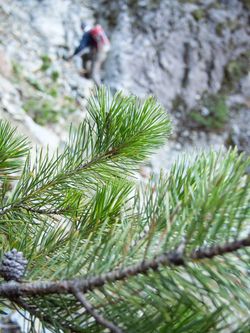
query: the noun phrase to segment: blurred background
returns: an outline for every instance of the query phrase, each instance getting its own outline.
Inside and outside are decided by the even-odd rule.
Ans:
[[[228,147],[237,145],[239,150],[250,154],[250,4],[248,0],[120,0],[1,0],[0,5],[0,119],[9,120],[13,126],[18,126],[18,132],[28,136],[33,146],[41,147],[50,144],[51,152],[67,139],[68,131],[71,121],[76,127],[86,115],[87,100],[94,90],[94,82],[81,75],[81,57],[76,55],[71,61],[67,61],[68,56],[72,54],[82,38],[81,24],[82,20],[91,25],[98,23],[104,28],[111,42],[111,48],[100,74],[102,83],[109,87],[112,95],[119,90],[123,90],[124,94],[135,94],[142,98],[146,95],[154,95],[173,120],[174,129],[169,141],[146,165],[141,166],[139,178],[146,180],[152,171],[158,173],[161,167],[168,172],[173,160],[181,153],[213,147],[216,151],[221,149],[224,153]],[[2,319],[1,329],[11,327],[11,313]]]
[[[66,60],[78,45],[82,37],[81,22],[85,21],[89,26],[99,22],[106,31],[111,42],[111,48],[101,72],[102,83],[109,86],[112,94],[119,90],[123,90],[124,94],[135,94],[143,98],[146,94],[155,96],[173,119],[174,131],[169,141],[142,170],[142,177],[148,177],[152,169],[158,173],[160,167],[168,170],[173,160],[183,151],[192,152],[194,147],[208,149],[212,145],[217,150],[237,145],[240,151],[246,151],[249,155],[250,119],[250,27],[249,23],[250,5],[249,0],[168,0],[91,0],[1,0],[0,7],[0,117],[11,121],[14,126],[18,126],[20,132],[28,135],[31,141],[39,146],[50,144],[52,150],[67,138],[67,134],[70,123],[78,124],[86,114],[87,99],[95,88],[92,81],[80,75],[81,69],[81,56],[75,56],[71,62]]]

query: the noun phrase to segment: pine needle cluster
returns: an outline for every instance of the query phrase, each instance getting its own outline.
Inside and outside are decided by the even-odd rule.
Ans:
[[[102,87],[89,101],[89,117],[83,120],[78,129],[70,128],[68,143],[51,157],[48,150],[37,151],[36,158],[32,162],[29,144],[26,138],[18,136],[8,123],[0,121],[0,238],[1,258],[7,252],[14,249],[22,253],[27,262],[23,278],[6,282],[2,277],[0,286],[1,308],[11,306],[24,310],[31,315],[31,332],[36,332],[33,324],[37,316],[43,327],[53,332],[182,332],[249,332],[249,176],[245,173],[250,160],[230,149],[224,156],[211,150],[207,153],[202,152],[195,157],[184,156],[175,162],[167,175],[152,176],[148,184],[138,184],[135,178],[135,171],[160,147],[164,144],[172,129],[170,117],[152,96],[143,100],[118,93],[111,99],[108,92]]]

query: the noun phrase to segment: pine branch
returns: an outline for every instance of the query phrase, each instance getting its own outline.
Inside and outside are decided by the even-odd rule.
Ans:
[[[204,249],[199,249],[185,255],[185,244],[186,240],[185,238],[176,250],[139,263],[135,265],[112,271],[111,272],[84,279],[77,279],[57,281],[22,282],[10,281],[0,285],[0,296],[7,298],[22,308],[49,325],[55,325],[55,320],[38,309],[28,304],[24,297],[28,297],[31,302],[33,297],[42,297],[53,294],[72,294],[83,306],[90,315],[101,325],[107,328],[112,332],[117,333],[123,333],[113,322],[108,320],[98,313],[94,308],[87,300],[84,294],[96,288],[99,288],[108,283],[122,280],[126,280],[130,277],[140,274],[146,274],[150,269],[157,271],[159,267],[163,265],[180,266],[185,266],[185,259],[192,260],[199,260],[211,258],[236,251],[242,248],[250,246],[250,234],[247,238]],[[82,332],[69,324],[65,318],[65,322],[60,321],[58,325],[65,329],[69,329],[75,332]]]
[[[81,124],[76,132],[71,131],[68,144],[62,154],[50,159],[48,152],[44,155],[41,151],[32,167],[28,157],[21,176],[9,203],[22,204],[26,207],[28,201],[41,206],[48,206],[50,211],[58,210],[65,203],[60,201],[66,196],[70,187],[78,190],[81,185],[86,191],[81,190],[82,196],[91,189],[95,191],[98,186],[109,181],[111,175],[120,178],[128,175],[132,176],[132,170],[137,168],[138,163],[142,163],[144,159],[158,147],[162,145],[171,129],[171,122],[165,112],[153,98],[147,98],[143,105],[134,95],[127,98],[122,97],[121,93],[117,94],[109,106],[107,102],[106,93],[104,87],[89,103],[90,114],[95,123],[93,124],[87,119]],[[0,206],[0,215],[4,215],[7,209]],[[105,110],[104,114],[100,117],[100,111]]]
[[[124,97],[119,93],[111,102],[107,99],[104,90],[100,90],[89,104],[90,119],[83,122],[76,132],[71,130],[68,144],[61,155],[57,154],[52,159],[41,151],[33,165],[28,157],[18,182],[9,196],[7,189],[7,170],[16,171],[20,165],[18,159],[27,152],[24,144],[20,155],[17,148],[20,142],[11,139],[6,130],[2,130],[7,139],[0,147],[0,165],[5,171],[0,183],[4,185],[0,195],[0,229],[3,254],[8,248],[22,251],[28,262],[26,278],[33,282],[20,280],[0,284],[0,296],[14,301],[20,306],[41,319],[43,325],[55,330],[59,327],[72,330],[92,332],[96,329],[96,322],[103,326],[97,329],[121,332],[116,325],[129,332],[162,331],[206,331],[226,325],[226,315],[238,317],[237,310],[244,313],[247,306],[246,295],[247,283],[245,250],[240,260],[231,255],[222,259],[218,257],[250,246],[249,237],[238,240],[248,233],[246,225],[249,215],[249,190],[247,177],[245,173],[249,160],[242,161],[243,156],[238,154],[236,149],[224,157],[212,151],[198,155],[194,161],[185,157],[174,164],[168,176],[153,177],[148,184],[134,195],[135,203],[130,202],[135,183],[125,178],[141,163],[163,143],[172,127],[164,111],[151,97],[143,102],[132,96]],[[2,262],[10,281],[16,274],[16,263],[7,260]],[[179,267],[178,269],[163,269],[162,266]],[[237,241],[223,244],[222,239]],[[206,244],[221,244],[205,248]],[[14,155],[16,160],[12,165]]]
[[[84,279],[77,279],[57,281],[34,282],[20,283],[13,281],[8,282],[0,285],[0,296],[8,298],[19,297],[29,297],[42,296],[52,294],[74,294],[76,290],[80,290],[84,293],[88,291],[102,286],[109,282],[113,282],[125,279],[140,274],[146,274],[150,269],[157,270],[162,265],[185,266],[185,258],[189,259],[198,260],[219,256],[236,251],[244,247],[250,246],[250,234],[247,238],[229,243],[219,246],[196,250],[184,256],[184,242],[174,251],[156,257],[152,259],[146,260],[134,265],[111,271],[111,272]]]
[[[100,315],[87,300],[83,293],[79,290],[76,289],[73,294],[77,299],[83,306],[90,315],[95,319],[97,323],[104,326],[109,329],[110,329],[111,332],[118,333],[122,333],[122,332],[117,326]]]

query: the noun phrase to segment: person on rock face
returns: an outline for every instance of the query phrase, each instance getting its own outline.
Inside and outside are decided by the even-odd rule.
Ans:
[[[84,22],[81,23],[81,28],[84,34],[81,41],[79,46],[77,47],[72,55],[67,58],[70,60],[76,55],[81,55],[82,61],[82,65],[85,77],[93,79],[98,88],[101,84],[100,75],[100,70],[102,65],[106,59],[108,52],[110,48],[110,42],[107,36],[102,27],[98,24],[92,28]],[[89,51],[83,53],[88,47]]]

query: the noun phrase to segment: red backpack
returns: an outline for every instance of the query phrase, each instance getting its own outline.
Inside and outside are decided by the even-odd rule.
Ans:
[[[89,31],[88,32],[93,38],[95,42],[95,46],[97,50],[99,50],[104,46],[109,46],[110,42],[105,32],[101,26],[99,25],[97,25]]]

